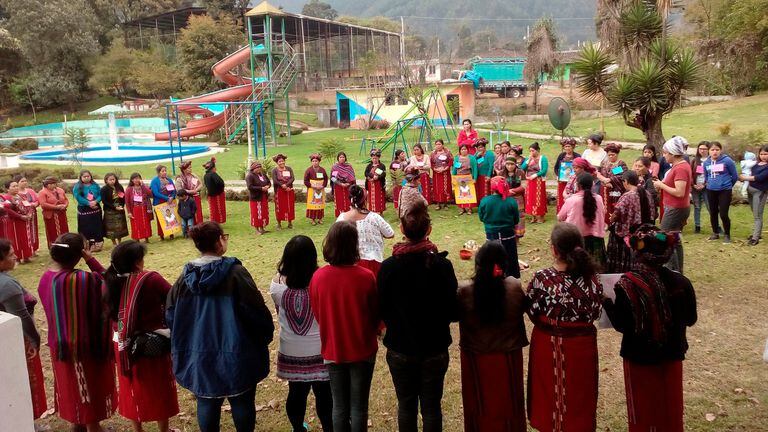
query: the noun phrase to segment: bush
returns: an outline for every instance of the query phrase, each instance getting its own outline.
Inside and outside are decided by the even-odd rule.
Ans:
[[[716,125],[716,129],[719,135],[725,137],[725,136],[729,136],[732,129],[732,124],[730,123],[724,123],[717,126]]]
[[[17,175],[21,175],[27,178],[30,186],[37,191],[42,189],[42,181],[47,177],[51,176],[55,177],[61,181],[63,179],[72,179],[78,176],[72,168],[51,169],[45,168],[28,168],[22,167],[20,168],[5,169],[0,172],[0,183],[4,183],[8,179],[12,178]],[[69,192],[71,191],[71,187],[61,182],[59,186]]]
[[[340,138],[330,138],[321,142],[317,149],[318,153],[325,159],[328,160],[335,161],[336,157],[338,153],[344,151],[344,146]]]
[[[745,152],[749,151],[758,154],[759,147],[766,141],[766,130],[756,129],[743,134],[740,134],[733,137],[729,137],[725,142],[724,151],[727,154],[733,159],[738,162],[742,160]]]
[[[10,148],[18,152],[36,150],[39,148],[38,141],[32,138],[24,138],[15,140],[11,143]]]

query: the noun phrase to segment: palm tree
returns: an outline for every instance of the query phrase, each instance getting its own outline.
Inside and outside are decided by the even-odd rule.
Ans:
[[[681,47],[663,37],[663,20],[654,2],[632,2],[621,12],[619,34],[612,45],[588,45],[582,50],[579,60],[571,67],[579,79],[579,89],[586,97],[603,98],[624,118],[626,125],[642,130],[647,143],[660,147],[664,141],[662,126],[663,117],[679,107],[683,92],[694,87],[700,79],[699,72],[701,65],[691,49]]]
[[[538,90],[540,83],[540,79],[543,74],[552,75],[558,70],[559,63],[557,55],[558,45],[558,38],[556,34],[554,21],[550,18],[542,18],[535,24],[527,46],[527,57],[525,71],[525,76],[527,80],[534,83],[534,110],[538,112]]]

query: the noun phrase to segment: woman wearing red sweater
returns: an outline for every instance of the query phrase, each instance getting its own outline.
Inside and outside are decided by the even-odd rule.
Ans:
[[[309,286],[311,308],[319,325],[322,357],[328,363],[333,402],[333,430],[359,432],[367,430],[369,396],[377,349],[377,333],[380,320],[375,277],[371,271],[355,264],[359,260],[357,228],[349,222],[337,222],[331,227],[323,245],[323,255],[328,264],[314,273]]]

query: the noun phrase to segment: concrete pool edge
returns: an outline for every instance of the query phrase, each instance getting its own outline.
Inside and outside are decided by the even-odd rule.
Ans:
[[[22,159],[22,156],[35,153],[35,151],[30,151],[17,154],[16,158],[8,158],[8,166],[0,168],[13,168],[24,165],[42,165],[65,166],[70,166],[74,163],[70,160],[36,160]],[[86,161],[81,164],[83,167],[94,166],[118,166],[147,165],[171,161],[171,156],[145,161],[141,161],[115,162],[111,161],[97,162]],[[208,151],[185,156],[184,159],[196,159],[228,151],[228,148],[219,146],[214,142],[201,142],[194,145],[209,147]],[[177,155],[174,160],[180,160]],[[11,165],[14,161],[16,166]]]

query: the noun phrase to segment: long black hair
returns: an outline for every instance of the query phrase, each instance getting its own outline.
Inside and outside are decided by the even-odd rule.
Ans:
[[[285,278],[285,284],[292,289],[306,289],[314,273],[318,268],[316,247],[311,238],[304,235],[297,235],[290,239],[285,246],[282,257],[277,267],[278,273]]]
[[[642,188],[638,187],[636,192],[639,198],[640,203],[641,223],[652,223],[648,193]],[[629,170],[623,173],[622,177],[629,185],[637,187],[639,183],[639,176],[635,171]]]
[[[591,189],[593,185],[593,178],[591,174],[584,172],[577,177],[577,183],[579,187],[584,193],[582,213],[583,216],[588,225],[593,225],[596,219],[597,207],[597,202],[593,194]]]
[[[507,264],[507,254],[503,246],[497,242],[486,242],[479,250],[475,259],[475,274],[473,278],[474,286],[473,294],[475,309],[480,321],[487,324],[499,324],[505,317],[505,304],[504,300],[506,291],[504,283]],[[501,273],[494,271],[497,266]]]
[[[114,189],[119,192],[124,192],[124,188],[123,187],[120,183],[119,181],[119,177],[114,173],[111,172],[104,175],[104,184],[107,185],[107,179],[110,177],[114,177],[115,179]]]
[[[136,265],[146,256],[146,246],[134,240],[128,240],[116,245],[111,254],[111,264],[104,275],[105,281],[107,288],[107,299],[109,311],[109,315],[113,320],[117,321],[122,292],[129,275],[136,269]]]
[[[365,214],[369,213],[366,204],[365,189],[358,185],[352,185],[349,189],[349,194],[352,207],[356,209],[361,213]]]
[[[598,271],[598,266],[584,247],[584,242],[580,231],[575,225],[561,222],[555,225],[550,237],[551,244],[560,260],[566,264],[566,271],[573,276],[583,278],[585,282],[593,277]]]

